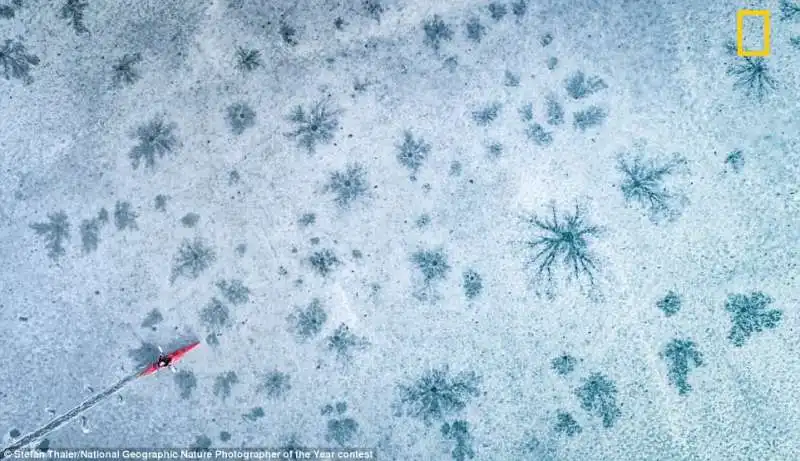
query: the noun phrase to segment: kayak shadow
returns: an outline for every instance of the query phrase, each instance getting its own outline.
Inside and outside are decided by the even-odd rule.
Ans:
[[[139,348],[129,350],[128,355],[134,362],[134,366],[137,368],[143,368],[151,364],[157,360],[159,355],[159,351],[158,346],[154,343],[142,343]]]

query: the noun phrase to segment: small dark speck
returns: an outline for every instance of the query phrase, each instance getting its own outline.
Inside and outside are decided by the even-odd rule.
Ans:
[[[352,252],[352,256],[357,259],[359,259],[363,257],[363,253],[359,250],[353,250]]]
[[[9,436],[13,438],[16,438],[20,436],[21,434],[21,432],[17,429],[11,429],[9,433]]]
[[[317,237],[315,237],[310,239],[310,243],[313,245],[316,245],[320,243],[320,239]]]
[[[230,440],[231,439],[231,435],[229,432],[225,431],[221,431],[219,437],[221,441],[226,442]]]
[[[24,316],[20,316],[18,319],[23,322],[26,322],[28,319],[28,317]]]

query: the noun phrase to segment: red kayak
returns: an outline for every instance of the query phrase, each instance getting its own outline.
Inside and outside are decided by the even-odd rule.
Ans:
[[[151,375],[163,368],[169,367],[173,365],[189,352],[201,344],[197,341],[184,347],[178,349],[168,354],[163,354],[154,362],[141,372],[140,372],[138,376],[144,376]]]

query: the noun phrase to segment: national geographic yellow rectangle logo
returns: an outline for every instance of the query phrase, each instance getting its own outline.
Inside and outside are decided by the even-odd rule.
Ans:
[[[737,13],[737,24],[736,28],[737,42],[737,55],[743,57],[765,57],[770,55],[770,10],[739,10]],[[744,19],[748,16],[758,16],[763,17],[763,40],[762,49],[758,50],[744,50]]]

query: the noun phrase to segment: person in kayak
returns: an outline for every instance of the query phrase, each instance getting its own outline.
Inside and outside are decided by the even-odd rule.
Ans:
[[[200,341],[196,341],[170,353],[164,353],[159,347],[159,354],[157,357],[156,361],[152,362],[148,367],[140,372],[138,376],[146,376],[151,375],[165,368],[169,368],[174,372],[178,372],[174,366],[174,365],[186,355],[190,351],[199,345]]]
[[[158,358],[157,363],[157,367],[160,368],[165,368],[171,366],[172,362],[172,358],[168,355],[164,354],[160,354]]]

